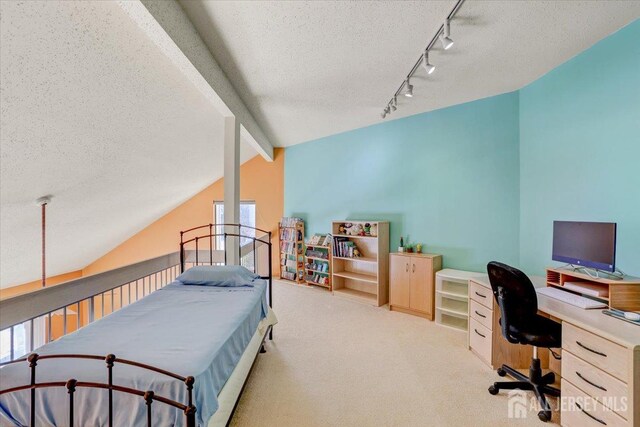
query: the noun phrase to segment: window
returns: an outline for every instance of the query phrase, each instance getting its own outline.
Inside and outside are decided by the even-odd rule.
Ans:
[[[254,201],[240,201],[240,224],[252,227],[256,227],[256,205]],[[224,224],[224,203],[215,201],[214,204],[214,214],[215,234],[220,234],[224,233],[224,227],[220,226],[220,224]],[[224,236],[216,236],[215,243],[215,247],[219,250],[224,250]],[[255,230],[246,228],[248,229],[243,229],[241,234],[253,237],[255,237]],[[251,240],[244,237],[241,241],[241,246],[251,242]]]

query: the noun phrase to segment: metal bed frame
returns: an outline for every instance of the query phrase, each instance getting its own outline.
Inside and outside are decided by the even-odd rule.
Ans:
[[[193,403],[193,387],[196,379],[192,376],[185,377],[147,364],[125,359],[120,359],[111,353],[105,356],[81,354],[63,354],[41,355],[32,353],[25,357],[0,364],[0,366],[27,362],[30,370],[30,384],[0,390],[0,395],[26,390],[30,390],[30,427],[35,427],[36,389],[55,387],[65,387],[69,396],[69,426],[74,427],[74,395],[77,388],[92,388],[108,390],[108,426],[113,427],[113,391],[142,397],[147,408],[147,427],[153,426],[152,405],[154,401],[171,406],[184,412],[186,427],[195,427],[197,409]],[[187,261],[187,246],[191,244],[195,245],[195,265],[207,265],[222,264],[213,259],[215,237],[223,237],[225,243],[224,258],[225,266],[227,262],[227,238],[237,239],[239,261],[243,256],[243,250],[240,244],[240,239],[248,239],[252,240],[253,264],[253,272],[258,275],[257,243],[266,245],[268,249],[268,275],[259,277],[268,281],[268,305],[272,308],[272,253],[271,232],[239,224],[209,224],[185,230],[180,232],[180,272],[184,272]],[[113,384],[113,369],[116,363],[132,366],[170,377],[185,384],[189,400],[185,404],[156,394],[151,390],[144,391]],[[63,381],[37,383],[36,376],[38,362],[50,359],[80,359],[101,360],[105,362],[107,370],[107,383],[78,381],[74,378]],[[264,342],[268,334],[269,340],[273,340],[273,327],[270,325],[262,338],[262,343],[239,393],[227,423],[231,421],[259,353],[265,353]],[[202,239],[208,242],[208,258],[201,262],[199,243]],[[258,232],[265,234],[261,238],[241,233],[243,229],[253,230],[254,234]],[[222,227],[225,231],[221,233],[214,233],[214,227]],[[189,235],[203,229],[206,233],[190,237]]]

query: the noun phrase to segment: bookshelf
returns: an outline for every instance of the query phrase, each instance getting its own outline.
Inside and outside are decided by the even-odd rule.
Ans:
[[[331,282],[331,261],[332,263],[331,239],[331,235],[315,235],[306,243],[305,258],[305,279],[307,284],[326,288],[332,291]]]
[[[298,284],[305,284],[304,259],[304,222],[299,218],[288,218],[286,217],[281,219],[279,226],[279,236],[280,242],[279,246],[280,256],[280,279],[291,281]]]
[[[331,280],[333,294],[337,296],[351,299],[376,306],[382,306],[388,302],[389,223],[385,221],[344,220],[332,222],[332,233],[333,234]]]

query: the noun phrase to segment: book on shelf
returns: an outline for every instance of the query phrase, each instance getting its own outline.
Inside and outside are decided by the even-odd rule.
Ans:
[[[309,274],[305,276],[305,281],[326,286],[329,286],[329,280],[330,280],[328,276],[323,276],[319,274],[315,273],[317,274]]]
[[[332,238],[331,234],[327,234],[324,238],[324,239],[321,244],[324,246],[330,246],[331,244]]]
[[[310,239],[308,244],[311,245],[322,245],[325,240],[325,236],[320,234],[314,234]]]
[[[298,230],[290,228],[281,228],[280,233],[280,240],[283,241],[289,241],[302,240],[302,230]]]
[[[296,272],[282,271],[281,273],[281,277],[285,279],[295,281],[297,276]]]
[[[328,250],[324,250],[314,249],[307,248],[305,256],[306,255],[307,257],[318,258],[328,261],[329,255]]]
[[[303,219],[296,217],[282,217],[280,223],[282,228],[283,227],[297,227],[303,223]]]
[[[294,242],[285,241],[281,241],[280,244],[280,252],[289,254],[293,255],[298,253],[302,248],[301,249],[301,244]]]
[[[334,256],[341,257],[341,244],[349,240],[345,237],[335,237],[333,238],[333,242],[332,251]]]
[[[356,252],[355,252],[358,248],[355,242],[351,241],[345,237],[335,237],[334,240],[333,255],[342,258],[355,258],[359,257]]]

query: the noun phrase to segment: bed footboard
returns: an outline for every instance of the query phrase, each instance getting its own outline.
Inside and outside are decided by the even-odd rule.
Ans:
[[[124,359],[118,359],[113,353],[106,356],[74,354],[39,355],[34,352],[27,357],[0,364],[0,367],[21,363],[28,363],[30,374],[30,383],[6,389],[0,390],[0,395],[26,390],[30,390],[30,427],[36,427],[36,389],[55,387],[65,387],[69,396],[68,410],[69,414],[69,426],[74,427],[74,395],[77,388],[95,388],[108,390],[108,427],[113,427],[113,391],[141,397],[147,408],[147,426],[153,426],[153,418],[152,403],[157,402],[168,405],[183,411],[185,418],[186,427],[196,427],[195,417],[197,409],[193,404],[193,388],[195,381],[193,376],[184,377],[168,371],[138,362]],[[116,363],[124,364],[147,370],[173,378],[184,383],[187,390],[188,402],[184,404],[156,394],[151,390],[144,391],[113,384],[113,370]],[[101,360],[105,362],[107,371],[107,383],[89,382],[79,381],[74,378],[63,381],[37,383],[37,369],[38,363],[48,359],[82,359]]]

